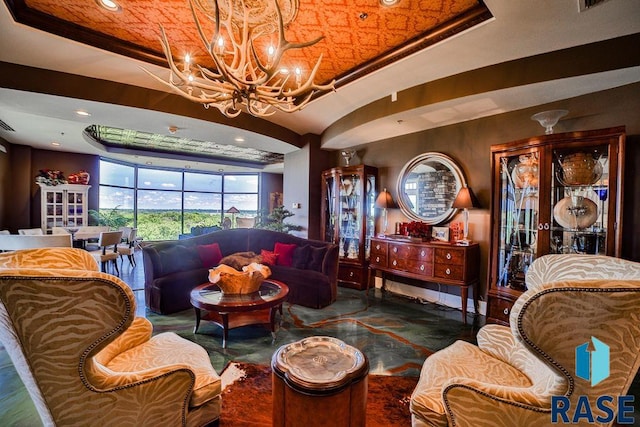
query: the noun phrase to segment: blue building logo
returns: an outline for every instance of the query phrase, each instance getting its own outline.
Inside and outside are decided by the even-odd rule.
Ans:
[[[575,407],[571,406],[571,401],[567,395],[551,396],[551,424],[603,423],[608,424],[615,420],[619,424],[635,424],[633,403],[634,395],[621,395],[617,396],[607,395],[598,396],[594,402],[588,395],[577,396]],[[590,341],[577,346],[575,350],[576,376],[590,382],[592,387],[609,377],[610,373],[610,347],[596,338],[592,336]]]
[[[583,379],[591,382],[591,386],[595,386],[609,376],[610,372],[610,347],[596,338],[592,336],[590,341],[576,347],[575,351],[576,367],[576,376]]]

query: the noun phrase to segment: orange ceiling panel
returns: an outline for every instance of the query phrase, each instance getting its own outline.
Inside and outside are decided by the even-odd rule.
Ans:
[[[381,7],[378,0],[301,0],[297,18],[286,29],[286,38],[292,42],[305,42],[324,35],[323,40],[313,46],[300,50],[288,51],[281,64],[292,67],[297,66],[308,72],[322,53],[322,64],[315,81],[321,83],[346,75],[418,39],[424,38],[434,30],[474,11],[481,9],[467,26],[480,22],[490,16],[480,0],[401,0],[398,5],[391,7]],[[83,42],[83,36],[74,34],[88,29],[106,36],[108,40],[120,40],[152,55],[162,56],[159,38],[159,25],[163,26],[167,33],[174,57],[180,57],[188,52],[195,56],[197,63],[208,64],[208,56],[199,39],[187,0],[117,0],[122,9],[117,12],[110,12],[100,7],[94,0],[23,0],[27,9],[40,15],[41,26],[46,27],[47,17],[52,17],[64,25],[55,32]],[[207,22],[206,29],[211,34],[213,26]]]

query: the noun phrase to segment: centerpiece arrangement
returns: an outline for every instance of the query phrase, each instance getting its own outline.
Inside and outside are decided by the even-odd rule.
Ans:
[[[230,266],[223,264],[209,270],[209,281],[217,285],[223,294],[247,294],[257,292],[260,288],[263,281],[271,275],[271,270],[266,265],[255,263],[243,267],[242,272]]]

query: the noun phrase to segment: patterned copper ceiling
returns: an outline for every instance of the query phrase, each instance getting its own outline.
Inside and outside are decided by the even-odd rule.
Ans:
[[[480,0],[401,0],[397,6],[383,8],[377,0],[300,0],[299,12],[286,31],[287,39],[294,42],[308,41],[323,35],[324,39],[312,47],[287,53],[282,65],[299,66],[308,71],[322,53],[324,59],[315,81],[322,84],[336,78],[341,85],[379,67],[488,19],[492,15]],[[166,65],[159,41],[159,25],[165,28],[175,57],[189,52],[195,55],[197,62],[206,64],[206,53],[201,47],[187,0],[117,0],[122,9],[118,12],[109,12],[91,0],[15,0],[7,2],[17,21],[95,46],[155,63]]]

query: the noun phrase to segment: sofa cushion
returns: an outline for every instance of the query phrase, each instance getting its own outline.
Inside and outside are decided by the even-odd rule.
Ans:
[[[272,251],[264,250],[263,248],[260,255],[262,264],[271,265],[276,265],[277,263],[278,254]]]
[[[218,265],[223,257],[218,243],[214,243],[207,245],[200,245],[196,247],[198,253],[203,267],[207,267],[210,268]]]
[[[200,259],[196,251],[192,248],[180,245],[178,245],[164,249],[160,254],[163,275],[171,274],[176,272],[197,269],[202,267]]]
[[[274,251],[278,256],[276,262],[277,265],[288,266],[292,266],[293,262],[293,258],[294,252],[298,245],[295,244],[289,244],[278,242],[276,242],[274,246]]]

